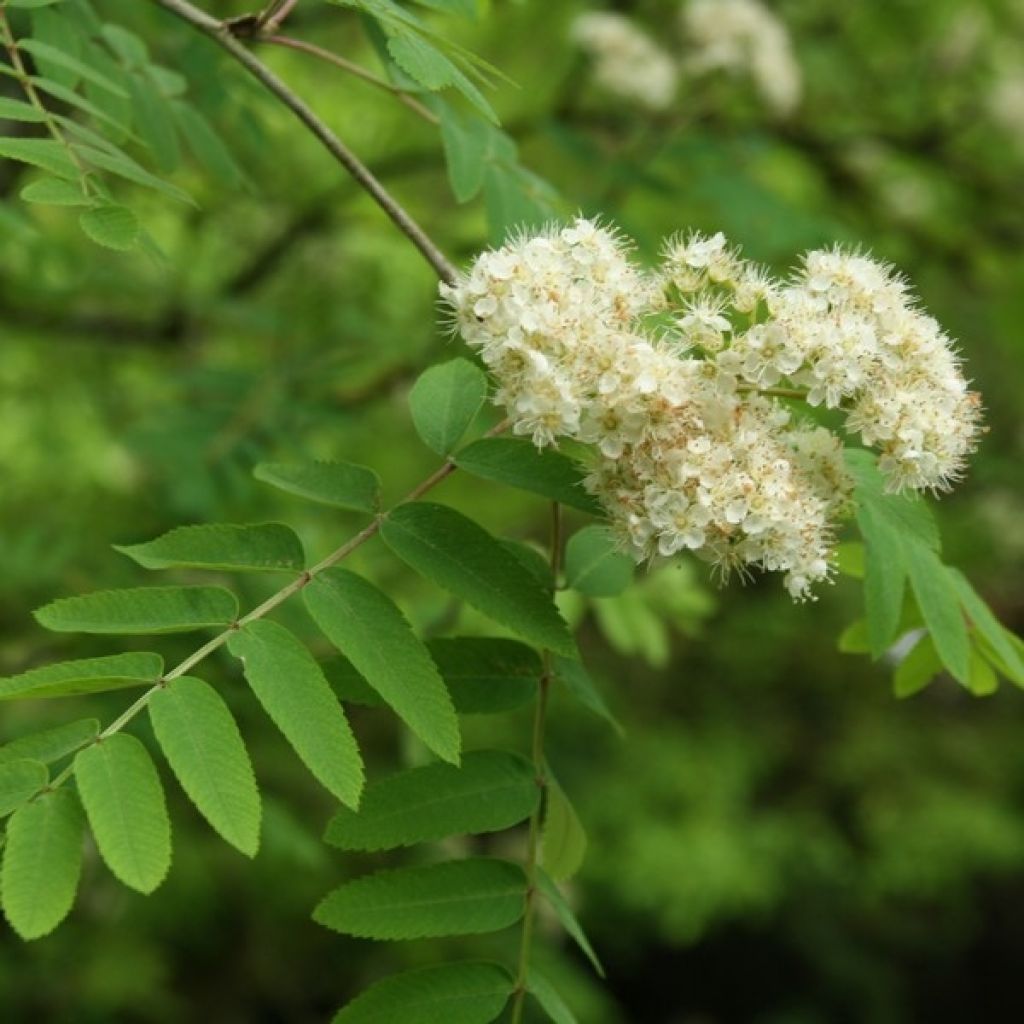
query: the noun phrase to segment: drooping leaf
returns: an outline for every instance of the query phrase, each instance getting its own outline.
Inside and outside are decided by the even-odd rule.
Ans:
[[[541,795],[530,763],[516,754],[488,750],[466,753],[461,768],[439,763],[413,768],[368,786],[358,812],[342,809],[330,820],[325,833],[326,842],[345,850],[384,850],[457,835],[478,834],[504,830],[526,819],[535,809]]]
[[[931,636],[924,632],[911,649],[898,664],[893,677],[893,694],[899,698],[904,698],[914,695],[928,685],[942,670],[943,666]]]
[[[417,969],[382,979],[361,993],[334,1017],[332,1024],[463,1024],[492,1024],[501,1014],[513,989],[513,981],[506,969],[496,964],[465,962]]]
[[[8,120],[29,123],[40,123],[46,121],[46,115],[31,104],[22,100],[5,97],[0,97],[0,121]]]
[[[588,671],[579,659],[556,656],[552,659],[555,678],[562,682],[572,696],[591,711],[608,722],[620,736],[624,735],[624,730],[621,724],[611,711]]]
[[[866,627],[870,652],[877,660],[895,640],[902,612],[907,575],[903,544],[899,535],[874,512],[871,506],[861,506],[857,512],[857,520],[865,540],[864,567],[864,586]]]
[[[228,645],[230,652],[241,660],[246,678],[261,704],[312,773],[331,793],[348,806],[357,807],[364,780],[362,760],[343,710],[318,665],[304,645],[287,630],[276,623],[261,619],[250,623],[230,637]]]
[[[962,572],[954,568],[948,568],[947,571],[957,591],[963,608],[976,630],[993,649],[1007,669],[1007,673],[1010,678],[1024,678],[1024,661],[1019,654],[1010,637],[986,603],[978,594]]]
[[[142,743],[134,737],[122,732],[110,736],[80,751],[75,757],[74,770],[83,805],[102,857],[115,876],[127,886],[147,894],[155,890],[166,876],[171,860],[171,830],[162,786],[154,764]]]
[[[6,816],[23,804],[42,789],[48,781],[48,774],[46,766],[40,762],[28,759],[19,759],[0,764],[0,817]]]
[[[566,655],[574,652],[574,646],[566,626],[555,608],[551,597],[507,549],[476,523],[451,508],[431,503],[420,502],[400,505],[384,521],[381,528],[382,538],[399,557],[417,571],[532,643]]]
[[[228,188],[236,188],[245,182],[244,173],[219,135],[199,111],[189,104],[174,99],[170,104],[178,126],[192,153],[206,171]]]
[[[148,569],[185,568],[248,571],[303,571],[305,558],[299,538],[283,524],[270,523],[255,525],[235,525],[215,524],[178,527],[149,542],[114,547]]]
[[[314,462],[310,463],[259,463],[254,470],[254,477],[297,496],[336,507],[373,514],[379,509],[380,480],[374,470],[354,464],[337,462]]]
[[[583,862],[587,846],[586,834],[575,810],[564,791],[549,772],[547,782],[545,808],[541,847],[541,861],[547,873],[556,881],[565,881],[577,873]]]
[[[578,530],[567,542],[565,554],[565,567],[566,581],[569,586],[591,597],[608,597],[617,595],[628,587],[633,577],[636,562],[621,550],[606,527],[594,525]]]
[[[838,650],[843,653],[856,654],[864,654],[872,652],[868,636],[867,623],[865,619],[858,619],[845,628],[838,638]]]
[[[98,735],[100,724],[97,719],[89,718],[75,721],[43,731],[18,738],[0,747],[0,765],[16,760],[24,758],[50,764],[72,753],[93,740]]]
[[[978,697],[989,696],[998,691],[998,680],[994,669],[981,651],[972,645],[970,656],[968,687],[971,693]]]
[[[59,632],[79,632],[101,634],[144,634],[153,635],[189,631],[209,627],[226,627],[237,618],[238,604],[232,592],[220,587],[191,586],[187,587],[152,587],[98,592],[56,600],[34,612],[35,619],[47,629]]]
[[[558,991],[547,977],[535,968],[531,967],[529,971],[528,988],[548,1018],[555,1024],[578,1024],[577,1019]]]
[[[96,693],[136,686],[151,685],[159,679],[163,670],[163,660],[159,655],[146,653],[126,653],[116,655],[64,662],[30,670],[16,676],[0,678],[0,700],[47,698]]]
[[[77,145],[76,150],[89,164],[142,186],[152,189],[178,201],[195,206],[192,198],[183,190],[148,171],[122,151],[116,152],[91,146]]]
[[[409,400],[413,421],[419,436],[430,449],[443,456],[450,454],[470,427],[486,398],[487,382],[483,371],[466,359],[458,358],[430,368],[421,375],[410,392]]]
[[[231,712],[216,690],[199,678],[181,677],[156,692],[147,706],[155,735],[171,767],[188,796],[211,825],[227,841],[249,857],[254,856],[259,846],[261,802],[248,753]]]
[[[524,706],[535,699],[542,670],[540,657],[533,649],[517,640],[489,637],[432,638],[427,646],[447,685],[457,711],[464,714],[498,714]]]
[[[133,75],[129,80],[129,91],[135,112],[134,121],[139,134],[152,153],[157,166],[163,173],[174,173],[181,161],[181,152],[174,118],[169,103],[145,73]]]
[[[478,117],[466,114],[447,103],[440,103],[439,110],[441,132],[449,180],[456,199],[461,203],[467,202],[476,196],[482,188],[490,131],[489,125]]]
[[[79,224],[86,235],[97,244],[116,251],[128,251],[134,248],[141,236],[141,229],[135,214],[128,208],[122,205],[109,203],[96,206],[83,212],[79,218]]]
[[[0,887],[4,913],[15,932],[26,941],[39,938],[51,932],[65,917],[73,905],[80,874],[84,825],[84,818],[77,797],[69,789],[63,788],[46,794],[16,811],[8,824]]]
[[[965,685],[969,684],[970,642],[966,622],[962,613],[957,589],[947,570],[934,551],[923,544],[908,542],[904,546],[910,583],[925,623],[933,639],[937,651],[944,665],[956,679]]]
[[[547,899],[563,927],[588,959],[600,977],[604,977],[605,973],[602,965],[574,913],[557,885],[541,867],[538,871],[538,889]]]
[[[53,65],[64,69],[102,89],[116,96],[124,98],[126,94],[120,85],[101,73],[91,64],[78,59],[67,52],[38,39],[23,39],[18,42],[18,48],[28,53],[42,62],[41,67],[46,64]],[[44,68],[43,74],[47,73]]]
[[[457,69],[445,55],[420,35],[413,33],[393,34],[387,41],[387,48],[398,66],[418,83],[433,91],[437,90],[454,83]]]
[[[334,930],[359,937],[381,939],[409,939],[486,933],[506,928],[521,918],[525,907],[526,877],[519,864],[490,858],[470,859],[381,871],[346,883],[331,892],[317,907],[313,916],[317,922]]]
[[[566,455],[552,448],[539,449],[528,440],[500,437],[480,439],[460,450],[454,460],[461,469],[484,479],[505,484],[534,493],[596,516],[602,516],[603,512],[599,502],[584,489],[582,482],[585,474],[580,464]]]
[[[358,575],[335,567],[321,573],[304,591],[303,596],[308,610],[323,632],[416,735],[442,759],[458,764],[461,743],[457,715],[445,685],[425,646],[415,635],[402,613],[386,594]]]

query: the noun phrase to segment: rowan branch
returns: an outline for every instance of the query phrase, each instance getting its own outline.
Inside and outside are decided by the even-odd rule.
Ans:
[[[295,115],[382,209],[417,248],[443,281],[453,284],[457,271],[433,241],[374,175],[303,100],[237,38],[228,23],[217,20],[185,0],[152,0],[158,5],[211,38],[249,71],[251,75]]]

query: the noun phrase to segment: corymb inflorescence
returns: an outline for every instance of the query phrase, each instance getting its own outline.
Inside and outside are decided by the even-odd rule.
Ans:
[[[520,237],[480,256],[454,286],[441,286],[464,340],[478,352],[498,383],[494,401],[507,409],[515,429],[543,447],[565,437],[592,444],[597,452],[587,486],[600,498],[624,543],[641,559],[691,550],[723,571],[756,569],[784,572],[790,594],[801,599],[831,572],[834,525],[849,505],[851,487],[838,434],[800,415],[794,399],[837,411],[848,431],[879,452],[879,468],[892,490],[946,490],[960,475],[980,429],[980,398],[970,391],[952,344],[934,319],[916,307],[907,283],[890,268],[864,255],[837,249],[808,252],[788,278],[780,279],[740,256],[722,235],[682,235],[667,242],[660,267],[647,271],[632,258],[630,244],[613,230],[580,217],[571,225]]]

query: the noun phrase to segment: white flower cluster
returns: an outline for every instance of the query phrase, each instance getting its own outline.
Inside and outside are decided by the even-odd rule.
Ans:
[[[688,0],[681,13],[684,31],[698,49],[688,63],[692,71],[701,72],[717,69],[748,73],[763,98],[777,114],[789,114],[798,104],[802,89],[802,77],[800,67],[795,58],[787,29],[774,13],[758,0]]]
[[[942,487],[957,476],[977,433],[979,409],[936,322],[911,307],[906,285],[886,268],[862,256],[835,251],[811,252],[789,282],[779,282],[729,248],[723,236],[692,235],[670,241],[658,272],[645,272],[631,260],[627,245],[613,232],[581,217],[573,225],[519,238],[481,256],[454,286],[441,286],[463,338],[478,351],[499,385],[494,400],[507,409],[515,430],[544,446],[566,437],[593,444],[598,454],[587,487],[601,499],[620,535],[639,559],[691,549],[724,572],[754,568],[784,572],[790,594],[800,599],[829,574],[834,522],[849,502],[849,488],[840,441],[830,430],[800,422],[779,396],[797,395],[845,412],[848,426],[881,450],[880,467],[893,487]]]
[[[592,12],[581,15],[572,25],[573,39],[594,59],[594,76],[598,85],[608,92],[655,110],[664,110],[673,102],[678,83],[679,71],[672,57],[625,17],[614,13]]]
[[[693,50],[680,58],[665,49],[623,15],[610,12],[587,12],[573,22],[571,37],[594,59],[594,79],[604,91],[653,110],[665,110],[673,103],[681,73],[698,76],[721,69],[734,73],[748,73],[768,106],[779,115],[789,114],[798,104],[802,89],[802,76],[785,25],[758,0],[689,0],[679,12],[683,30]]]

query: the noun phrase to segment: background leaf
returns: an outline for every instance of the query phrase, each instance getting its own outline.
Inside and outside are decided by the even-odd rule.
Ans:
[[[280,570],[300,571],[304,568],[305,558],[299,538],[285,525],[270,523],[257,525],[232,525],[216,524],[179,527],[149,542],[127,546],[114,545],[116,549],[148,569],[189,568],[258,571]]]
[[[380,480],[373,470],[355,464],[335,462],[314,462],[310,463],[261,463],[254,468],[254,477],[282,490],[310,500],[341,508],[374,514],[379,506]]]

